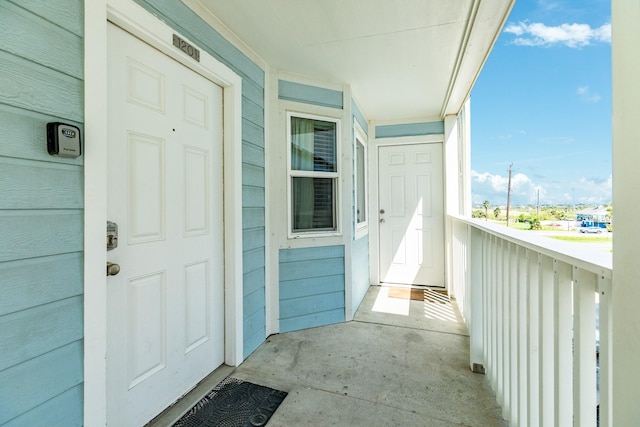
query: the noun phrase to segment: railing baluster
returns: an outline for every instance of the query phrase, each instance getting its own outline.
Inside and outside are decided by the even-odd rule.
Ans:
[[[553,320],[554,311],[553,272],[553,260],[548,256],[541,254],[539,264],[539,274],[540,316],[539,320],[540,328],[539,340],[540,366],[540,379],[541,385],[539,390],[540,396],[540,417],[541,425],[546,426],[552,426],[555,418],[554,409],[554,369],[553,365],[554,359],[554,332],[555,326]]]
[[[483,303],[483,257],[484,259],[482,233],[478,230],[470,227],[467,231],[469,238],[467,239],[468,257],[470,268],[468,272],[468,281],[469,285],[466,294],[471,302],[470,313],[470,367],[473,372],[484,373],[484,365],[483,344],[484,340],[483,331],[483,320],[484,316]]]
[[[485,373],[490,365],[490,313],[489,296],[490,292],[489,284],[490,272],[491,268],[490,263],[490,247],[491,249],[490,240],[491,236],[486,233],[482,232],[483,255],[483,283],[482,281],[483,289],[483,310],[484,314],[483,321],[483,336],[484,346],[483,350]]]
[[[538,262],[540,255],[529,250],[528,285],[529,296],[528,315],[527,314],[529,327],[528,334],[528,342],[529,356],[528,360],[529,374],[528,382],[529,384],[529,405],[528,409],[529,421],[530,426],[540,426],[540,398],[539,394],[540,386],[540,364],[539,341],[540,328],[539,327],[539,297]]]
[[[518,310],[518,246],[515,244],[511,244],[509,254],[509,278],[508,285],[510,291],[509,308],[510,313],[509,338],[509,342],[510,364],[509,362],[510,382],[509,386],[510,394],[510,420],[517,420],[519,408],[518,403],[518,383],[519,379],[518,364],[518,328],[520,316]]]
[[[572,269],[570,265],[554,259],[554,292],[555,296],[554,315],[555,330],[554,342],[555,351],[554,362],[554,381],[555,399],[554,406],[557,408],[555,412],[555,426],[571,426],[573,414],[572,383],[572,280]]]
[[[496,393],[497,389],[497,337],[496,339],[497,317],[496,291],[497,283],[497,263],[496,259],[497,245],[497,238],[491,235],[490,265],[490,276],[488,284],[489,291],[490,317],[490,341],[489,352],[490,350],[491,384],[492,388]]]
[[[599,405],[600,427],[612,427],[612,365],[611,361],[612,347],[612,322],[611,299],[611,279],[608,279],[601,275],[598,279],[599,301]]]
[[[574,329],[574,347],[573,351],[574,363],[573,382],[574,406],[574,424],[581,427],[596,427],[596,411],[597,407],[596,384],[595,307],[596,275],[574,266],[574,285],[573,289],[574,319],[573,325]]]
[[[528,355],[529,351],[528,332],[528,250],[520,246],[518,256],[518,317],[519,321],[518,334],[518,369],[519,367],[518,402],[519,408],[517,425],[520,427],[526,427],[528,424],[528,398],[529,394]]]
[[[497,373],[496,384],[497,384],[496,393],[497,400],[502,406],[504,402],[503,393],[503,339],[502,331],[503,317],[503,306],[502,302],[503,296],[503,264],[502,247],[503,243],[502,239],[498,239],[496,246],[496,281],[497,285],[495,294],[496,306],[496,360],[496,367],[495,369]]]
[[[511,322],[510,303],[510,295],[511,291],[509,282],[510,276],[510,251],[511,243],[503,240],[502,253],[502,304],[501,308],[502,314],[502,372],[503,404],[502,406],[504,419],[509,419],[511,402],[510,401],[510,351],[511,347],[510,342],[510,326]]]

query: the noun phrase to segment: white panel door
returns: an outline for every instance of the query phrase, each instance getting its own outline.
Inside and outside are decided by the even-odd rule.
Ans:
[[[107,383],[108,424],[114,426],[141,426],[180,397],[221,364],[224,356],[224,327],[222,149],[222,89],[213,83],[115,26],[109,24],[108,35],[108,220],[116,222],[119,228],[118,248],[107,252],[107,260],[120,266],[120,274],[107,277],[108,295],[108,328]]]
[[[387,283],[412,284],[444,287],[444,217],[442,151],[442,144],[437,144],[423,144],[388,146],[379,147],[379,231],[380,281]]]

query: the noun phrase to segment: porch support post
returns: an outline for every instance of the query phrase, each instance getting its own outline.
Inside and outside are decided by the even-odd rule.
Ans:
[[[636,46],[640,36],[640,3],[626,0],[612,0],[612,42],[613,176],[613,200],[615,207],[615,238],[613,242],[613,276],[611,297],[613,374],[612,389],[613,396],[611,409],[612,425],[617,426],[636,425],[640,417],[640,406],[637,401],[640,391],[640,370],[638,362],[640,351],[640,340],[637,335],[640,328],[640,311],[637,306],[640,299],[640,269],[638,265],[638,242],[640,238],[640,228],[637,223],[637,215],[640,210],[640,193],[638,189],[638,159],[640,155],[638,140],[640,133],[640,84],[640,49]]]

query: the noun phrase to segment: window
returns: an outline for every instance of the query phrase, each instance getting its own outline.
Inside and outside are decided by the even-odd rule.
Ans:
[[[315,117],[306,115],[289,113],[287,117],[290,152],[289,163],[290,229],[293,234],[337,232],[337,212],[338,164],[337,160],[338,154],[337,144],[339,132],[339,123],[337,119]]]
[[[367,154],[364,133],[357,125],[355,131],[355,158],[354,173],[355,177],[354,181],[355,187],[355,208],[356,230],[367,227],[367,212],[368,206],[367,193],[367,184],[366,180],[367,174]]]

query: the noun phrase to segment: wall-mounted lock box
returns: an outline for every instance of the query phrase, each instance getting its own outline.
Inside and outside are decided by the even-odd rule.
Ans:
[[[47,123],[47,150],[50,155],[68,158],[75,158],[81,156],[81,140],[80,129],[75,126],[58,122],[53,122],[51,123]]]

